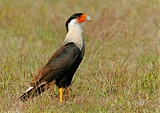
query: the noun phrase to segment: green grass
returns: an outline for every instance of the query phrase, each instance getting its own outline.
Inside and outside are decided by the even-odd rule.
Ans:
[[[129,112],[138,113],[160,113],[160,30],[160,1],[156,0],[143,0],[145,1],[132,0],[128,1],[124,0],[117,0],[113,1],[107,0],[88,1],[58,0],[36,0],[38,1],[30,0],[25,1],[17,0],[0,0],[0,112],[46,112],[69,113],[74,112],[87,113],[104,113],[108,112],[119,113],[125,113]],[[62,44],[66,33],[65,28],[65,23],[69,16],[76,12],[83,12],[87,14],[92,18],[92,22],[85,23],[84,27],[86,46],[86,53],[84,59],[74,77],[71,87],[71,98],[61,104],[58,101],[58,97],[59,93],[57,88],[53,91],[43,93],[43,95],[33,99],[24,103],[17,100],[20,95],[29,87],[29,83],[37,70],[45,64],[50,57]]]

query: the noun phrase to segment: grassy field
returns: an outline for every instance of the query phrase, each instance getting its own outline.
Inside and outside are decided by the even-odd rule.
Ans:
[[[80,0],[24,0],[0,0],[0,113],[8,112],[15,113],[15,112],[26,113],[36,112],[69,113],[107,113],[156,113],[160,113],[160,11],[160,1],[156,0],[113,0],[88,0],[84,1]],[[29,83],[37,70],[45,64],[50,57],[62,44],[66,33],[64,25],[69,16],[76,12],[83,12],[89,15],[92,19],[92,21],[85,24],[84,26],[86,46],[86,53],[84,59],[74,77],[71,86],[71,98],[61,104],[58,101],[59,90],[55,87],[54,91],[49,91],[38,97],[24,103],[17,100],[20,95],[29,87]]]

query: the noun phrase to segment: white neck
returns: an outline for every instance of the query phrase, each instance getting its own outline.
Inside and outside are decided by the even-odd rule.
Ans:
[[[74,42],[76,46],[80,48],[81,51],[84,47],[84,43],[83,32],[82,25],[77,22],[76,20],[73,20],[69,23],[68,28],[68,33],[66,35],[64,42],[64,44],[71,43],[69,42]]]

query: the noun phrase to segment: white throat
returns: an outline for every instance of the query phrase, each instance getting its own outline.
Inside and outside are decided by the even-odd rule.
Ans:
[[[77,47],[81,50],[84,48],[84,42],[83,33],[82,24],[79,24],[76,19],[72,20],[68,25],[68,33],[66,35],[64,42],[64,44],[71,43],[69,42],[74,42]]]

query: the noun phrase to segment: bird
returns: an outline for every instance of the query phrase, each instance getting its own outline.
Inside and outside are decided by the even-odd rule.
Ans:
[[[46,64],[39,69],[31,81],[30,86],[19,98],[19,100],[23,101],[23,102],[33,98],[33,97],[37,96],[41,94],[48,89],[53,87],[55,83],[55,85],[59,88],[59,102],[63,102],[63,89],[65,89],[66,97],[69,98],[70,96],[70,91],[69,86],[71,85],[72,79],[76,71],[80,64],[83,59],[85,52],[84,32],[83,27],[82,27],[84,22],[89,21],[91,20],[90,16],[87,15],[83,13],[75,13],[69,17],[65,24],[66,30],[66,35],[63,43],[59,49],[54,53]]]

